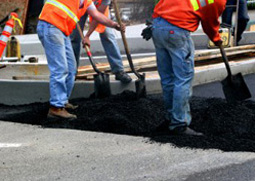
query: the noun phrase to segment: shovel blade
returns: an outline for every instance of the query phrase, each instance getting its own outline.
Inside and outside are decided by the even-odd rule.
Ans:
[[[145,78],[145,74],[144,72],[142,76],[141,74],[139,79],[135,81],[136,90],[136,94],[138,100],[140,98],[144,98],[146,97],[146,93]]]
[[[111,94],[110,82],[109,75],[107,74],[102,73],[94,75],[94,81],[95,85],[94,83],[95,93],[95,98],[102,98],[109,97]]]
[[[227,102],[233,102],[242,101],[251,97],[251,94],[247,86],[241,73],[239,73],[237,74],[232,76],[232,80],[229,76],[223,80],[221,82],[223,86],[223,91],[225,95]]]

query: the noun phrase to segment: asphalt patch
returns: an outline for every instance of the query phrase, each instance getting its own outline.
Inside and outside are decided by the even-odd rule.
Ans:
[[[207,149],[219,149],[225,151],[246,151],[255,152],[255,101],[246,101],[235,104],[228,104],[225,99],[217,98],[210,98],[192,97],[191,102],[191,107],[193,120],[190,127],[197,131],[202,132],[205,136],[201,137],[195,136],[173,136],[169,135],[159,136],[153,136],[152,132],[154,132],[157,126],[161,124],[164,120],[164,116],[165,112],[163,100],[161,95],[151,95],[146,98],[141,98],[137,101],[135,93],[126,91],[121,94],[102,99],[80,99],[72,100],[72,103],[80,106],[72,113],[77,115],[78,119],[74,121],[63,120],[59,119],[50,120],[46,117],[48,110],[49,103],[37,103],[20,106],[12,106],[0,105],[0,120],[37,125],[48,128],[60,128],[73,129],[121,134],[137,136],[141,136],[149,138],[149,143],[159,143],[163,144],[170,143],[178,147],[183,147]]]

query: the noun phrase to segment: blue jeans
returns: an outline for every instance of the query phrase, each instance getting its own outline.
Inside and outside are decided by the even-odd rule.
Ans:
[[[239,4],[238,22],[237,37],[237,42],[239,42],[241,40],[243,32],[245,31],[247,24],[249,20],[247,4],[246,0],[238,0],[240,1]],[[232,16],[234,11],[236,11],[236,8],[234,7],[227,7],[224,11],[222,15],[222,23],[224,23],[230,26],[232,26]],[[228,0],[227,3],[227,5],[235,5],[237,4],[237,0]]]
[[[39,21],[37,26],[37,30],[38,36],[44,48],[46,55],[49,69],[50,73],[50,105],[57,107],[64,107],[68,100],[71,94],[74,84],[75,77],[77,68],[74,54],[69,36],[67,36],[61,31],[53,25],[48,23],[44,21]]]
[[[170,124],[169,129],[172,130],[177,127],[182,126],[189,126],[191,122],[191,118],[189,101],[192,94],[192,82],[194,75],[194,46],[189,31],[180,28],[171,24],[162,18],[157,18],[153,20],[153,40],[156,50],[157,63],[159,74],[161,79],[161,83],[163,91],[163,97],[165,105],[167,112],[166,118],[170,120]]]
[[[100,34],[101,43],[102,43],[104,49],[110,65],[112,73],[116,73],[124,70],[121,55],[120,50],[116,39],[112,29],[107,27],[106,28],[105,32],[101,33]],[[79,64],[80,58],[81,38],[77,29],[78,28],[76,28],[71,35],[71,40],[77,63],[78,66]],[[80,22],[79,22],[82,29],[84,28],[84,25],[87,18],[87,17],[86,13],[80,20]]]

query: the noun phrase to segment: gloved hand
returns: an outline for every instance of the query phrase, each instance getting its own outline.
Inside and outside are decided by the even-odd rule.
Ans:
[[[217,40],[219,41],[214,42],[215,45],[219,47],[221,44],[222,46],[223,41],[221,40]]]
[[[141,34],[144,40],[145,39],[147,42],[152,36],[152,22],[148,20],[146,20],[146,25],[148,26],[144,29],[143,30]]]

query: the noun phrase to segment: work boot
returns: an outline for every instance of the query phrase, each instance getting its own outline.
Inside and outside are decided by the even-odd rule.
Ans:
[[[169,132],[171,133],[169,134],[176,135],[180,135],[195,136],[204,136],[203,133],[197,132],[194,130],[190,128],[185,126],[180,126],[182,127],[177,127]]]
[[[54,106],[50,107],[48,114],[48,118],[60,118],[69,119],[74,120],[72,119],[77,119],[77,116],[73,114],[68,113],[65,108],[61,108],[53,107]]]
[[[78,108],[78,105],[74,105],[70,103],[66,103],[65,105],[65,109],[74,110]]]
[[[117,72],[115,75],[115,79],[118,80],[119,80],[123,83],[126,84],[131,82],[132,80],[132,79],[126,72],[122,71],[119,71],[121,72]]]
[[[170,121],[168,120],[166,120],[158,126],[153,133],[153,135],[158,135],[156,136],[163,135],[179,135],[196,136],[205,136],[202,133],[194,131],[194,130],[186,126],[183,126],[177,127],[173,130],[171,130],[169,129]]]

